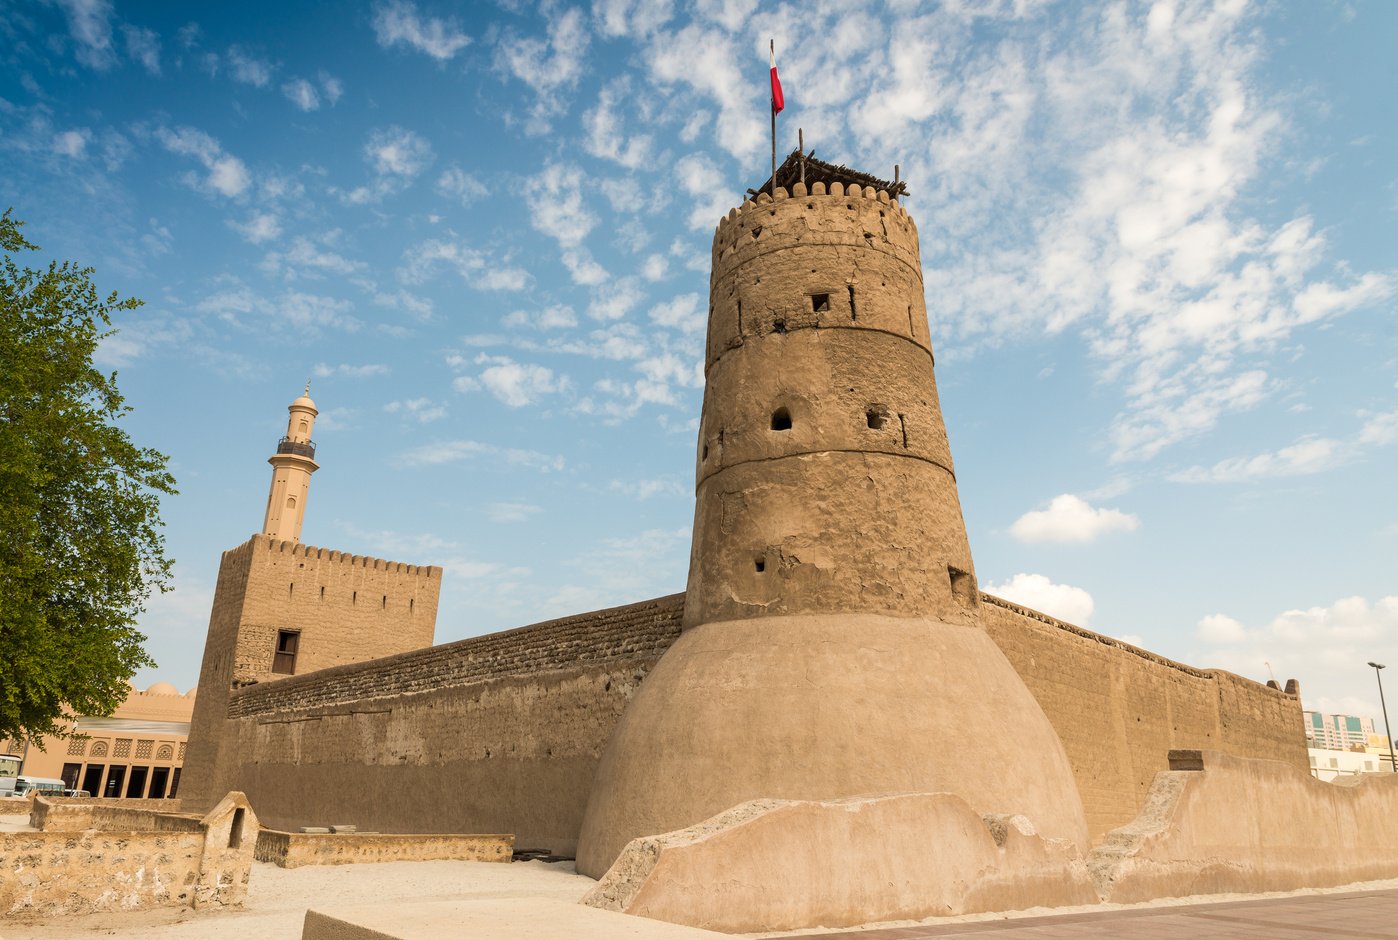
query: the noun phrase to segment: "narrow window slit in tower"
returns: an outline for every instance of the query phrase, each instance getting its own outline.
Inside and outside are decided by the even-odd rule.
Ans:
[[[908,435],[905,418],[904,414],[900,413],[898,415],[902,437],[902,446],[906,449],[908,446]]]
[[[908,318],[910,337],[916,338],[916,331],[914,327],[913,310],[912,306],[908,305]]]
[[[792,419],[789,410],[783,406],[774,411],[771,418],[771,429],[775,431],[784,431],[792,429]]]
[[[325,587],[321,585],[319,593],[320,600],[323,601],[325,594]]]
[[[853,285],[849,285],[848,288],[851,316],[852,321],[857,321],[857,311],[855,297],[855,289]]]
[[[357,591],[352,592],[352,605],[355,605],[357,602]]]
[[[410,598],[409,607],[410,613],[412,613],[414,608],[415,600],[416,599]]]
[[[817,313],[828,312],[829,308],[829,293],[811,294],[811,301],[812,311]]]
[[[701,462],[707,461],[708,456],[709,452],[709,448],[707,442],[702,446],[701,455]]]
[[[289,596],[292,596],[294,593],[294,582],[289,584]]]
[[[866,411],[866,417],[867,427],[871,429],[882,429],[885,425],[887,413],[875,406],[870,406]]]
[[[741,335],[743,328],[743,323],[742,302],[740,298],[737,301],[737,313],[738,333]]]
[[[759,557],[754,560],[754,565],[756,573],[761,573],[765,571],[765,558]]]
[[[381,609],[386,609],[387,596],[383,594],[381,604]]]

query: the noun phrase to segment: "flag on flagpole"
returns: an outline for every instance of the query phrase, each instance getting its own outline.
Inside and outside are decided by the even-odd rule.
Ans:
[[[770,59],[771,105],[774,114],[782,112],[784,106],[784,97],[775,62],[774,43],[769,47]]]

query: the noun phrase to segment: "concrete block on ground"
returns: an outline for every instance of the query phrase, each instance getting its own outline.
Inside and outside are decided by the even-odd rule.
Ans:
[[[966,913],[1087,904],[1098,900],[1075,843],[1041,838],[1022,815],[979,815],[961,798],[948,792],[857,797],[832,801],[751,800],[688,829],[633,840],[583,904],[731,934],[857,925],[874,922]]]
[[[545,937],[565,937],[571,940],[717,940],[725,935],[673,924],[668,924],[552,899],[534,898],[412,902],[405,903],[307,911],[301,940],[436,940],[440,938],[488,938],[492,940],[521,940]]]

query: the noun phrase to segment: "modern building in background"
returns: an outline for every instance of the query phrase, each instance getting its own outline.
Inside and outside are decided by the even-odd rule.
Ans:
[[[45,738],[41,744],[12,741],[0,743],[0,750],[23,756],[21,775],[62,779],[68,789],[86,791],[93,796],[123,798],[151,798],[174,797],[177,793],[196,694],[194,689],[183,695],[171,684],[158,681],[143,692],[133,687],[127,699],[110,717],[77,717],[72,738]]]
[[[1336,715],[1304,710],[1305,730],[1308,748],[1314,748],[1347,751],[1355,748],[1364,749],[1369,745],[1369,738],[1376,734],[1373,719],[1347,715]]]

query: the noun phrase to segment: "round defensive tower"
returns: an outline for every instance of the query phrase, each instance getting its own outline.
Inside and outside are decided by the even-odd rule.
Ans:
[[[827,799],[874,793],[947,791],[963,796],[978,812],[1022,813],[1046,836],[1087,844],[1087,827],[1071,769],[1055,731],[1007,659],[979,625],[979,597],[935,382],[916,226],[886,188],[816,182],[745,203],[720,222],[713,243],[705,393],[697,457],[697,499],[683,633],[641,685],[604,752],[581,831],[577,870],[599,878],[631,838],[683,828],[752,798]]]

